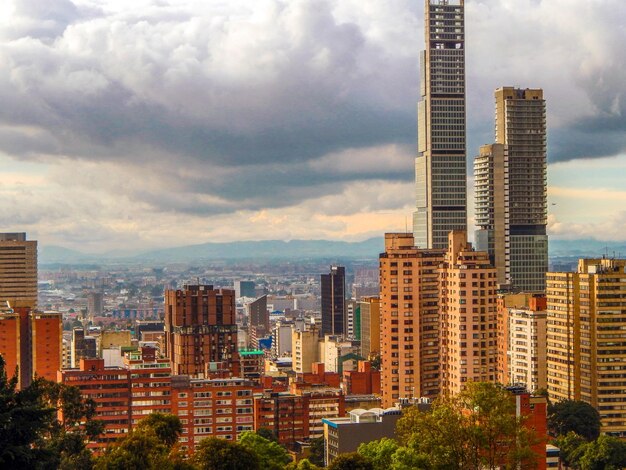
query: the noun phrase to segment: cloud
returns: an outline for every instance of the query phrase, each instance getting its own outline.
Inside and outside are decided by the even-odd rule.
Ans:
[[[64,229],[73,243],[80,238],[78,225],[69,222],[83,218],[99,233],[93,237],[103,244],[141,230],[140,243],[159,243],[144,227],[169,233],[175,228],[153,222],[156,218],[196,230],[195,237],[221,236],[218,230],[200,227],[223,224],[243,238],[258,234],[258,225],[250,232],[241,225],[260,214],[282,221],[285,214],[304,225],[296,231],[283,222],[272,224],[270,237],[287,238],[298,232],[348,236],[359,214],[412,210],[418,88],[418,55],[423,43],[422,5],[409,0],[228,0],[6,0],[0,9],[0,154],[44,168],[43,188],[27,186],[35,197],[29,200],[15,188],[0,192],[0,205],[25,204],[21,216],[6,208],[0,223],[8,225],[47,223],[52,215],[68,220]],[[544,88],[548,105],[550,158],[554,162],[618,154],[626,149],[624,94],[626,87],[623,16],[625,6],[619,0],[606,0],[602,6],[582,0],[478,0],[467,2],[469,165],[480,144],[493,140],[493,89],[505,85]],[[176,233],[160,238],[178,241]]]

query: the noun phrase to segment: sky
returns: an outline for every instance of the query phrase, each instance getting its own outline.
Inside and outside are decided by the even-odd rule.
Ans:
[[[423,47],[423,1],[411,0],[1,0],[0,17],[0,231],[24,231],[44,245],[58,245],[87,252],[144,249],[221,241],[275,239],[325,239],[357,241],[410,227],[414,201],[414,159],[416,152],[416,104],[419,98],[419,52]],[[543,88],[548,110],[549,235],[566,239],[626,240],[626,3],[622,0],[466,0],[468,171],[480,145],[493,142],[494,89],[501,86]]]

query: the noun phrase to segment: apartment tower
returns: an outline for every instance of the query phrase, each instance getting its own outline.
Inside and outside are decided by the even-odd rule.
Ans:
[[[385,238],[385,252],[379,255],[380,277],[380,323],[382,403],[384,407],[393,406],[400,398],[433,397],[439,393],[439,266],[443,261],[445,250],[420,249],[415,246],[413,234],[404,233],[386,233]]]
[[[418,104],[418,154],[415,165],[416,181],[416,211],[413,219],[415,243],[419,248],[445,249],[450,230],[467,230],[466,162],[465,43],[464,18],[464,0],[425,0],[425,48],[420,57],[421,82],[420,87],[421,99]]]
[[[212,363],[226,363],[231,369],[237,361],[237,327],[235,319],[235,291],[228,289],[214,289],[212,285],[190,285],[181,290],[165,290],[165,352],[172,364],[172,373],[178,375],[191,375],[204,374],[207,367]]]
[[[479,156],[475,158],[474,169],[476,192],[476,223],[479,228],[476,234],[477,249],[489,251],[493,263],[498,269],[498,280],[501,286],[520,292],[545,292],[545,277],[548,267],[548,242],[546,232],[547,217],[546,142],[546,118],[545,103],[542,89],[516,89],[509,86],[495,90],[496,107],[495,144],[481,147]]]
[[[37,305],[37,241],[27,241],[25,233],[0,233],[0,302],[7,300],[12,308],[28,308],[35,311]]]
[[[497,366],[497,292],[496,270],[491,264],[488,253],[473,250],[464,231],[454,231],[449,234],[449,247],[440,270],[440,331],[441,393],[449,395],[455,395],[461,392],[468,381],[495,382]]]
[[[331,266],[328,274],[321,274],[321,293],[322,335],[344,335],[346,331],[345,304],[345,268],[341,266]]]
[[[623,329],[626,324],[626,259],[580,259],[577,272],[549,272],[547,277],[547,387],[550,399],[556,401],[565,399],[582,400],[594,406],[600,413],[603,433],[626,438],[626,357],[624,353],[626,346]]]
[[[361,355],[367,359],[372,359],[380,354],[380,298],[374,296],[370,297],[363,297],[359,302],[361,319],[360,324]]]

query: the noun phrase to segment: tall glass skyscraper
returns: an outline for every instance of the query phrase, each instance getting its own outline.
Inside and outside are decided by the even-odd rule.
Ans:
[[[496,89],[496,143],[483,147],[474,162],[476,210],[476,248],[489,252],[493,262],[498,269],[498,280],[500,285],[515,291],[540,292],[545,291],[545,276],[548,269],[548,238],[546,232],[547,217],[546,172],[547,159],[546,146],[546,111],[542,89],[518,89],[510,87]]]
[[[466,161],[465,41],[464,18],[464,0],[425,0],[425,49],[420,56],[421,82],[420,91],[421,99],[418,105],[418,154],[415,165],[416,179],[416,210],[414,214],[413,227],[416,246],[423,248],[446,248],[448,243],[448,233],[453,230],[467,230]]]

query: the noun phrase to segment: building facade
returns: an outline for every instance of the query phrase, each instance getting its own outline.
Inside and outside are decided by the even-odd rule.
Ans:
[[[542,89],[517,89],[510,87],[496,89],[496,144],[481,147],[480,155],[475,159],[474,170],[476,185],[476,223],[479,228],[476,235],[477,248],[489,252],[493,262],[499,270],[499,283],[516,291],[531,292],[543,292],[545,288],[545,274],[548,270],[547,209],[547,184],[546,117],[545,102]]]
[[[372,359],[380,354],[380,298],[377,296],[365,297],[359,302],[360,316],[361,317],[360,326],[361,355],[366,359]]]
[[[491,264],[488,253],[476,251],[467,243],[466,232],[457,231],[449,233],[449,247],[441,268],[440,305],[441,309],[440,327],[441,393],[449,395],[456,395],[462,391],[468,381],[483,382],[492,382],[496,381],[497,361],[497,290],[496,270]]]
[[[547,325],[546,302],[545,297],[534,297],[530,299],[529,306],[524,308],[512,308],[508,310],[509,335],[507,356],[508,366],[508,384],[525,385],[527,390],[534,392],[540,389],[545,389],[547,385],[546,376],[546,345]]]
[[[173,373],[177,375],[192,375],[203,374],[208,363],[219,363],[238,364],[237,351],[237,329],[234,291],[227,289],[215,289],[210,285],[192,285],[180,290],[165,290],[165,353],[172,363]]]
[[[380,278],[380,325],[382,401],[384,407],[392,406],[402,398],[425,397],[435,397],[439,392],[439,268],[444,259],[445,250],[432,250],[420,249],[415,246],[413,235],[408,233],[386,233],[385,238],[385,252],[379,256]]]
[[[582,400],[594,406],[600,413],[603,433],[626,438],[626,340],[622,331],[626,322],[626,259],[580,259],[577,272],[549,272],[547,277],[547,387],[550,399],[556,401],[565,399]]]
[[[0,233],[0,302],[8,301],[11,308],[28,308],[34,311],[37,307],[37,297],[38,293],[37,286],[37,241],[27,241],[25,233]]]
[[[344,335],[346,331],[345,286],[345,268],[341,266],[331,266],[329,274],[321,274],[321,295],[322,335]]]
[[[421,99],[418,104],[418,155],[415,162],[416,184],[416,210],[413,221],[415,245],[421,248],[445,249],[450,230],[467,230],[466,161],[466,107],[465,84],[465,39],[464,0],[425,0],[425,48],[420,57],[421,82],[420,87]]]

